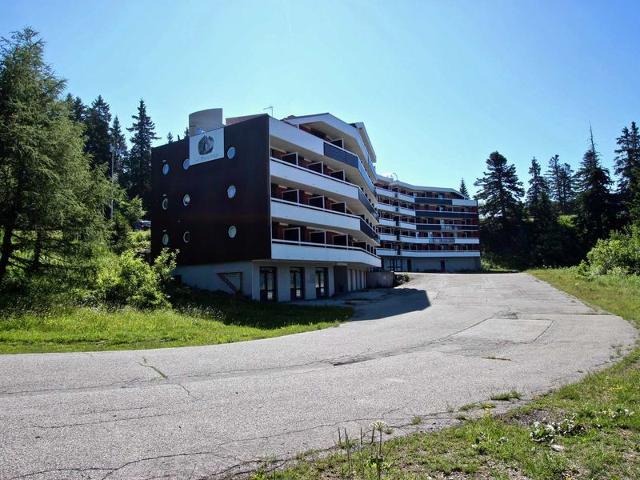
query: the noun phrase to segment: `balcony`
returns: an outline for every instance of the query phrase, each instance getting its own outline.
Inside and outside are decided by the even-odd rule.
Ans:
[[[453,224],[427,223],[419,224],[418,222],[417,226],[417,230],[422,231],[478,231],[478,225]]]
[[[324,141],[324,145],[323,154],[328,157],[346,164],[359,170],[363,178],[372,192],[375,192],[375,187],[370,176],[359,157],[355,154],[334,144]]]
[[[405,229],[412,230],[416,230],[416,224],[405,222],[399,222],[399,227]]]
[[[480,257],[480,251],[473,251],[437,250],[429,251],[407,250],[402,250],[399,256],[406,257],[440,258],[443,257],[451,258],[476,257]]]
[[[396,207],[392,205],[379,202],[378,202],[377,206],[378,210],[385,211],[391,213],[396,213]]]
[[[396,241],[398,240],[396,234],[380,233],[379,236],[380,241]]]
[[[394,227],[397,226],[396,221],[394,220],[384,218],[380,218],[379,221],[379,222],[381,225]]]
[[[415,197],[411,195],[405,194],[399,192],[395,192],[396,194],[396,198],[400,200],[404,201],[408,203],[414,203],[415,201]]]
[[[395,192],[386,189],[381,187],[376,187],[376,194],[380,196],[383,196],[389,198],[396,198],[395,196]]]
[[[326,262],[355,263],[361,264],[373,267],[381,267],[381,261],[379,257],[361,248],[357,247],[324,244],[307,242],[273,239],[271,245],[271,258],[275,260],[308,261]]]
[[[378,215],[375,209],[359,186],[354,184],[292,163],[274,158],[270,159],[270,169],[271,177],[284,182],[289,186],[302,189],[306,189],[311,188],[318,193],[339,199],[344,200],[351,210],[358,213],[367,213],[376,220]]]
[[[416,215],[416,211],[415,210],[403,207],[396,207],[396,211],[399,213],[403,215],[410,216],[414,216]]]
[[[360,239],[368,239],[378,242],[378,237],[374,230],[358,216],[329,210],[308,205],[272,198],[271,201],[271,215],[273,219],[285,221],[289,223],[306,225],[322,229],[327,229],[341,231],[345,231]]]
[[[377,248],[376,251],[377,256],[381,257],[384,256],[397,256],[398,252],[394,249],[382,248]]]
[[[427,210],[416,210],[414,214],[418,217],[443,218],[473,218],[478,216],[478,212],[463,212],[449,211]]]

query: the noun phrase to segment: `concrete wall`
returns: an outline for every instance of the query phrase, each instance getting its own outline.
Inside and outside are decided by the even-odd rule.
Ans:
[[[221,291],[227,293],[233,293],[229,287],[218,275],[218,273],[234,273],[238,272],[242,274],[242,293],[247,296],[251,294],[252,288],[252,284],[253,266],[251,262],[232,262],[228,263],[183,266],[178,266],[173,274],[180,276],[183,283],[192,287],[214,291]]]
[[[380,271],[376,272],[368,272],[366,275],[367,282],[366,284],[367,288],[389,288],[393,287],[394,273],[390,271]]]
[[[441,260],[445,261],[445,272],[471,271],[480,270],[480,257],[462,257],[458,258],[444,257],[439,258],[409,257],[401,257],[399,263],[398,268],[394,270],[401,271],[426,272],[433,271],[437,272],[441,271]],[[392,269],[393,263],[390,258],[383,258],[383,264],[384,268]]]

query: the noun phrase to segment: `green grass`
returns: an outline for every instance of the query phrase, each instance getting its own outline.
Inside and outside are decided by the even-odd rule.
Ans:
[[[499,393],[495,394],[490,397],[491,400],[496,401],[506,401],[517,400],[521,398],[521,394],[515,390],[511,390],[513,391]]]
[[[487,408],[481,418],[468,420],[460,413],[461,424],[432,433],[418,433],[389,440],[383,443],[381,456],[369,439],[346,452],[345,447],[327,456],[312,454],[284,470],[256,472],[254,478],[287,479],[377,479],[380,465],[380,476],[386,479],[465,478],[600,479],[640,479],[640,349],[636,349],[618,364],[535,400],[506,414],[495,416]],[[538,270],[529,272],[588,303],[619,315],[640,326],[640,278],[610,277],[591,280],[581,277],[572,269]],[[562,433],[548,439],[542,426],[553,423]],[[516,392],[495,395],[495,400],[511,400]],[[468,405],[468,410],[482,408],[482,403]],[[544,441],[533,441],[531,432]]]
[[[351,309],[339,307],[319,307],[278,304],[263,304],[217,295],[199,293],[177,302],[174,309],[147,311],[128,309],[112,310],[72,307],[25,313],[8,312],[0,318],[0,353],[57,352],[134,349],[217,344],[280,336],[325,328],[337,325],[351,316]]]

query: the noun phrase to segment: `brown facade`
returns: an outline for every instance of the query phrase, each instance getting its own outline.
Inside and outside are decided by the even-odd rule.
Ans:
[[[163,246],[162,238],[165,233],[169,236],[168,248],[179,249],[178,265],[188,265],[266,259],[271,257],[270,182],[269,163],[269,122],[266,114],[224,127],[224,158],[193,165],[185,170],[182,163],[189,157],[188,138],[155,148],[152,152],[152,206],[151,210],[152,232],[152,254],[157,255]],[[230,199],[227,193],[230,186],[235,186],[235,196]],[[235,227],[236,237],[230,238],[229,227]],[[191,200],[185,207],[182,200],[187,193]],[[235,156],[229,159],[228,152],[232,146],[235,150]],[[167,175],[162,174],[165,162],[169,169]],[[167,198],[167,208],[163,210],[162,201]]]

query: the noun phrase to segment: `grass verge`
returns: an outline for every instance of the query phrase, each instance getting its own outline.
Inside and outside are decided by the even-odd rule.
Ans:
[[[61,352],[152,348],[217,344],[281,336],[335,326],[351,317],[351,309],[340,307],[322,307],[281,304],[264,304],[212,294],[195,293],[191,298],[177,301],[173,309],[146,311],[127,309],[112,310],[71,307],[24,313],[9,312],[0,319],[0,353]]]
[[[369,432],[364,441],[341,442],[338,451],[328,456],[310,456],[284,470],[262,469],[253,476],[257,479],[330,479],[339,478],[362,479],[485,478],[580,479],[607,478],[640,479],[640,349],[636,349],[618,364],[603,371],[589,375],[582,381],[562,388],[501,416],[493,416],[488,408],[480,419],[462,421],[460,425],[431,433],[419,433],[392,439],[380,444],[377,439],[384,436],[385,429],[380,428],[373,443]],[[606,277],[591,280],[580,276],[572,269],[537,270],[530,273],[585,301],[619,315],[640,326],[640,278]],[[510,392],[501,396],[500,400],[514,398],[515,394]]]

